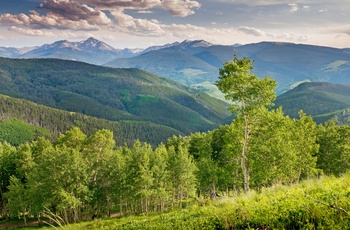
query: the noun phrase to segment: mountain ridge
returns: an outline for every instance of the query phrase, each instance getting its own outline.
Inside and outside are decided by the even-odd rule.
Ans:
[[[116,58],[125,57],[129,57],[133,56],[141,51],[140,49],[117,49],[111,46],[106,43],[96,39],[92,37],[85,40],[76,42],[72,42],[67,40],[60,40],[50,44],[45,44],[41,46],[32,48],[25,52],[20,52],[21,49],[16,48],[8,49],[10,48],[0,47],[0,56],[11,58],[56,58],[68,60],[82,61],[88,63],[92,64],[101,65],[107,62]],[[5,50],[2,53],[1,50]]]
[[[313,82],[322,81],[341,84],[350,82],[350,55],[349,48],[342,49],[322,46],[300,44],[281,42],[264,42],[241,45],[225,45],[213,44],[203,40],[187,40],[166,44],[162,46],[152,46],[145,49],[115,49],[107,44],[93,38],[88,38],[87,40],[73,43],[65,40],[59,41],[55,44],[63,47],[59,49],[53,49],[53,44],[48,44],[46,48],[52,47],[52,50],[44,49],[44,45],[24,53],[8,48],[0,48],[0,55],[9,57],[11,52],[15,52],[15,57],[24,58],[56,58],[79,61],[117,68],[139,68],[163,77],[171,78],[193,88],[197,88],[214,96],[219,95],[218,99],[223,97],[214,85],[219,76],[219,70],[224,62],[232,60],[235,54],[240,57],[244,56],[254,61],[254,73],[261,77],[269,76],[277,80],[278,85],[276,90],[278,95],[291,89],[300,82],[309,81]]]
[[[282,106],[284,113],[294,118],[298,117],[299,110],[303,110],[307,115],[311,115],[317,123],[322,123],[330,119],[337,117],[338,120],[345,120],[341,117],[349,116],[350,102],[350,84],[334,84],[326,82],[306,82],[297,86],[291,90],[278,96],[275,102],[275,108]],[[350,120],[345,122],[350,124]]]
[[[14,59],[0,58],[0,93],[13,97],[25,99],[48,106],[69,111],[76,112],[113,121],[145,121],[167,126],[185,134],[197,131],[205,131],[223,123],[230,114],[225,103],[213,98],[197,90],[189,88],[179,83],[169,79],[160,77],[139,69],[119,69],[97,66],[81,62],[53,59]]]

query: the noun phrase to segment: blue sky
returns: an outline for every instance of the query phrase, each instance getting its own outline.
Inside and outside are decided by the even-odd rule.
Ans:
[[[215,44],[244,44],[265,41],[291,42],[336,47],[350,47],[350,0],[298,0],[294,1],[282,0],[258,0],[254,1],[244,0],[139,0],[133,1],[129,0],[0,0],[0,46],[11,46],[15,47],[34,46],[45,44],[64,39],[72,41],[78,41],[93,37],[103,41],[117,48],[143,48],[153,45],[161,45],[177,41],[203,39]]]

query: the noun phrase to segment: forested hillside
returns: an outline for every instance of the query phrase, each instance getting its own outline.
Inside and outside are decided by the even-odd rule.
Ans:
[[[59,134],[65,132],[73,127],[78,127],[85,132],[90,135],[101,129],[108,129],[113,131],[117,145],[123,145],[126,143],[130,145],[137,139],[143,142],[147,142],[155,146],[162,142],[166,141],[168,137],[183,134],[176,130],[168,127],[150,122],[142,121],[124,121],[116,122],[89,116],[78,113],[56,109],[31,102],[26,100],[13,98],[4,95],[0,95],[0,140],[5,141],[17,146],[27,141],[34,140],[35,138],[44,134],[52,140],[55,140]]]
[[[226,63],[220,71],[220,77],[216,85],[232,103],[229,110],[235,114],[235,118],[231,123],[207,132],[197,132],[187,136],[172,136],[163,143],[152,147],[149,143],[137,141],[130,145],[117,145],[112,131],[102,128],[88,135],[76,126],[51,141],[44,131],[34,139],[16,146],[5,142],[0,142],[0,218],[7,220],[19,219],[26,223],[28,218],[42,219],[53,218],[62,224],[115,215],[146,214],[171,211],[190,207],[196,204],[205,205],[211,200],[224,196],[233,197],[234,207],[232,211],[234,219],[225,218],[226,222],[219,218],[199,219],[202,227],[225,228],[242,227],[303,228],[315,229],[322,228],[336,228],[348,225],[349,200],[343,197],[349,195],[349,181],[347,176],[336,185],[314,186],[310,189],[298,189],[274,193],[271,198],[264,192],[277,185],[291,186],[313,178],[318,178],[324,175],[338,177],[348,172],[350,167],[350,125],[337,126],[333,120],[319,125],[302,111],[298,112],[298,118],[287,117],[281,108],[271,109],[275,96],[276,81],[268,77],[261,79],[252,73],[252,61],[246,58],[239,59],[236,55],[234,61]],[[195,223],[198,213],[191,216],[187,223]],[[263,193],[248,201],[249,194]],[[6,104],[19,103],[14,99],[10,98]],[[328,190],[324,188],[341,188],[341,191]],[[241,201],[237,198],[241,193],[245,194]],[[327,209],[327,215],[318,214]],[[28,109],[27,114],[36,113]],[[319,204],[324,208],[316,207],[315,203]],[[136,225],[139,229],[146,225]],[[197,228],[195,224],[188,228]],[[326,222],[320,217],[327,218]],[[20,99],[23,104],[28,103]]]
[[[310,82],[308,83],[303,83],[291,90],[277,97],[276,102],[275,100],[276,108],[282,106],[285,113],[293,117],[298,117],[299,110],[303,110],[307,114],[312,116],[316,122],[321,123],[334,118],[340,124],[350,124],[350,119],[348,121],[350,104],[350,85],[345,85],[322,82]]]
[[[50,59],[32,59],[26,60],[0,58],[0,65],[0,93],[13,97],[21,98],[52,107],[115,121],[144,121],[165,126],[186,134],[195,131],[205,131],[211,129],[224,121],[229,115],[226,104],[199,91],[191,89],[169,79],[161,78],[141,70],[133,69],[119,69],[100,67],[79,62]]]
[[[1,218],[19,218],[26,223],[27,218],[37,217],[46,218],[51,215],[60,216],[63,223],[68,223],[107,216],[112,214],[123,215],[134,213],[151,213],[164,212],[192,206],[197,203],[205,205],[210,196],[213,200],[216,196],[235,197],[243,191],[243,175],[240,162],[242,142],[242,120],[238,119],[230,125],[223,126],[209,133],[196,133],[187,137],[172,137],[164,144],[158,145],[154,150],[149,144],[136,142],[130,147],[117,147],[113,138],[113,133],[107,130],[100,130],[88,136],[76,128],[69,130],[52,143],[43,138],[14,147],[5,143],[0,143],[0,152]],[[325,174],[339,176],[348,171],[350,164],[349,151],[350,126],[340,127],[331,122],[317,126],[310,117],[302,115],[300,119],[291,119],[283,115],[281,110],[270,112],[266,110],[258,116],[260,123],[252,130],[249,154],[250,188],[257,191],[266,191],[271,186],[278,184],[288,185]],[[327,226],[319,216],[301,209],[305,213],[297,218],[291,207],[304,207],[305,203],[303,199],[292,199],[294,194],[299,197],[304,195],[298,191],[287,190],[291,197],[282,195],[283,201],[274,200],[281,210],[257,198],[248,202],[244,197],[242,201],[246,206],[242,220],[232,220],[231,225],[256,224],[268,224],[288,226],[301,226],[308,223],[312,226]],[[322,189],[316,192],[314,186],[309,190],[311,197],[306,199],[313,208],[313,198],[329,204],[336,202],[334,207],[349,208],[348,201],[329,191],[325,184]],[[268,213],[255,211],[260,208],[278,212],[282,210],[295,219],[279,219],[265,217]],[[333,214],[329,213],[329,221],[343,212],[334,210]],[[216,223],[211,215],[203,224],[210,225]],[[250,218],[244,222],[244,216],[249,214]],[[241,212],[235,209],[234,214],[239,216]],[[348,186],[348,177],[342,186]],[[193,215],[189,221],[197,220]],[[321,203],[320,207],[327,208]],[[278,196],[287,192],[283,191]]]

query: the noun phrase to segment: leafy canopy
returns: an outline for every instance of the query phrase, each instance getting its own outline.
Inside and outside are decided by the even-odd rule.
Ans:
[[[216,83],[217,87],[224,93],[225,99],[234,102],[230,109],[233,113],[239,110],[247,111],[261,106],[271,106],[274,104],[272,103],[276,98],[276,94],[274,90],[277,85],[276,81],[271,78],[267,76],[263,79],[259,79],[256,74],[252,74],[253,66],[253,61],[248,59],[244,57],[240,60],[235,54],[234,60],[224,63],[224,67],[220,69],[220,75],[219,79]]]

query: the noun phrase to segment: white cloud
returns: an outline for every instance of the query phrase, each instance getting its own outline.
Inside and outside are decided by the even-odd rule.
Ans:
[[[27,14],[22,13],[17,15],[9,14],[4,14],[0,15],[0,24],[14,26],[14,31],[31,33],[26,28],[34,30],[52,29],[85,31],[92,30],[112,30],[149,36],[163,35],[164,33],[162,26],[158,20],[154,19],[142,19],[136,18],[126,13],[126,9],[138,10],[138,13],[152,13],[151,9],[156,8],[160,8],[169,11],[171,15],[176,16],[185,17],[194,13],[193,9],[201,7],[199,3],[193,0],[144,0],[140,1],[128,0],[45,0],[38,8],[46,11],[46,14],[41,14],[37,11],[32,10]],[[105,12],[108,12],[108,17]]]
[[[7,30],[11,31],[15,31],[15,32],[27,35],[34,36],[46,36],[51,37],[56,35],[54,33],[40,30],[32,29],[26,29],[20,28],[13,26],[12,26]]]
[[[40,9],[44,9],[48,11],[52,15],[54,15],[60,18],[65,19],[71,21],[79,21],[83,20],[87,22],[92,25],[105,25],[111,23],[111,20],[101,11],[88,6],[88,5],[80,3],[76,1],[66,0],[45,0],[44,3],[40,4]]]
[[[137,11],[137,13],[142,14],[149,14],[154,13],[152,11],[148,10],[141,10]]]
[[[238,27],[237,31],[242,32],[247,35],[251,35],[255,37],[261,37],[265,39],[274,40],[284,40],[292,42],[304,42],[310,39],[309,38],[308,36],[304,34],[297,34],[284,32],[276,31],[269,32],[261,30],[256,28],[244,26],[239,26],[241,27]]]
[[[191,1],[185,0],[187,1],[179,0],[163,0],[161,4],[162,7],[170,11],[171,14],[175,16],[179,16],[183,17],[194,14],[194,11],[191,9],[194,8],[199,8],[201,5],[196,1]]]
[[[262,31],[258,29],[251,27],[242,26],[238,28],[238,31],[240,31],[246,34],[256,36],[262,36],[266,34]]]
[[[290,7],[290,12],[292,12],[293,13],[298,11],[299,10],[299,6],[297,4],[293,3],[287,5]]]
[[[194,13],[193,8],[198,8],[201,6],[199,2],[191,0],[145,0],[141,1],[127,0],[82,0],[80,1],[94,6],[101,9],[109,10],[116,9],[120,9],[124,10],[125,9],[146,10],[154,8],[162,8],[167,10],[174,16],[179,16],[184,17],[190,15]]]
[[[84,4],[81,4],[75,1],[63,0],[46,0],[37,8],[43,9],[47,11],[46,15],[40,15],[37,11],[31,10],[28,15],[22,13],[17,15],[7,14],[9,13],[0,15],[0,23],[4,24],[8,24],[16,26],[21,26],[33,29],[67,29],[90,30],[97,30],[101,26],[106,26],[112,22],[107,16],[104,12],[95,9],[88,6]]]
[[[301,34],[288,33],[286,32],[278,33],[274,32],[276,33],[267,33],[266,35],[271,38],[274,39],[280,40],[284,40],[294,42],[305,42],[309,40],[309,37],[307,35]]]
[[[162,29],[159,21],[155,20],[140,19],[136,19],[131,16],[126,14],[121,10],[115,10],[111,11],[111,13],[118,22],[118,25],[113,28],[117,30],[127,33],[140,34],[147,36],[153,36],[157,35],[159,36],[163,34],[165,34],[164,33],[163,29]]]
[[[299,4],[303,4],[310,5],[315,4],[322,5],[326,4],[326,5],[330,4],[334,5],[345,4],[349,2],[346,0],[331,0],[333,1],[327,0],[320,0],[316,1],[314,0],[293,0],[292,4],[290,0],[240,0],[239,0],[209,0],[210,2],[235,4],[239,4],[253,6],[267,6],[280,5]]]

